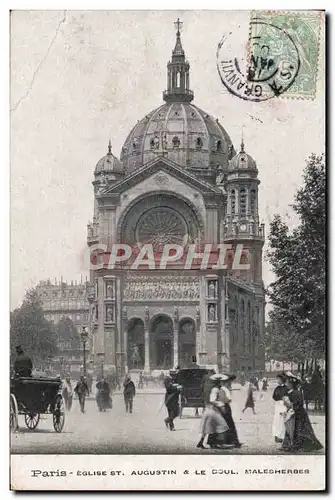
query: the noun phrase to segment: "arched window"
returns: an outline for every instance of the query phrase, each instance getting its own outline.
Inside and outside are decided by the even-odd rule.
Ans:
[[[179,88],[180,86],[180,72],[178,72],[176,76],[176,87]]]
[[[234,189],[232,190],[231,191],[231,213],[234,214],[235,214],[236,208],[236,194]]]
[[[252,189],[250,193],[250,208],[251,214],[253,214],[255,213],[256,201],[256,190],[254,189]]]
[[[216,144],[216,150],[217,152],[221,152],[222,150],[222,145],[221,140],[218,140]]]
[[[247,199],[246,194],[246,190],[245,188],[241,188],[240,191],[240,215],[246,215],[246,201]]]
[[[255,322],[254,334],[256,338],[258,337],[259,327],[259,308],[257,305],[254,309],[254,324]]]
[[[172,143],[174,148],[178,148],[180,145],[180,140],[176,135],[174,138],[173,136]]]
[[[240,327],[241,339],[244,347],[245,349],[245,310],[244,301],[245,300],[241,299],[240,308]]]
[[[251,308],[250,301],[248,301],[247,308],[247,315],[246,320],[247,318],[247,333],[246,331],[247,338],[247,342],[248,350],[250,353],[251,349],[251,331],[252,325]]]
[[[201,147],[202,149],[203,143],[203,142],[201,138],[202,137],[198,137],[196,140],[196,147],[200,149]]]

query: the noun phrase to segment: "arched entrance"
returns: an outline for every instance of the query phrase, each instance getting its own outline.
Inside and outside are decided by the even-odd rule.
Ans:
[[[190,366],[196,357],[196,334],[195,323],[193,319],[188,317],[186,318],[182,318],[179,323],[178,334],[178,363],[181,368],[186,368]]]
[[[133,318],[128,321],[128,346],[127,353],[128,369],[143,369],[144,367],[145,352],[144,343],[145,343],[144,336],[144,324],[142,319],[138,318]]]
[[[149,329],[150,339],[150,362],[151,368],[164,370],[173,368],[173,323],[171,318],[168,315],[160,314],[152,318]]]

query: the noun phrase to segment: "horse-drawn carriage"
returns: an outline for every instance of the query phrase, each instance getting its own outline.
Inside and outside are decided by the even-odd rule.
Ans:
[[[196,416],[198,413],[198,408],[203,408],[204,406],[203,381],[204,377],[209,373],[209,370],[202,368],[186,368],[178,371],[176,375],[176,382],[182,386],[181,396],[180,401],[180,418],[182,418],[182,414],[183,408],[187,407],[196,408]]]
[[[41,415],[46,414],[52,415],[54,430],[59,433],[62,431],[65,422],[64,403],[63,397],[60,391],[62,383],[61,378],[13,377],[11,380],[10,403],[10,428],[14,433],[18,428],[18,415],[24,415],[25,423],[28,429],[33,430],[38,426]]]

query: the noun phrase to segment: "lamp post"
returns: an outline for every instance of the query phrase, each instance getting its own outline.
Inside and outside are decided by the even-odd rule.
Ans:
[[[88,338],[88,334],[85,327],[82,328],[81,338],[83,345],[83,370],[85,377],[86,375],[86,345]]]

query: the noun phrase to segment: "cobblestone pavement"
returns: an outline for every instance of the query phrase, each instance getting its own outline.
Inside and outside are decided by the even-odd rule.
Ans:
[[[95,453],[102,454],[135,453],[156,453],[167,454],[171,453],[200,454],[278,454],[279,446],[273,442],[271,431],[273,413],[272,388],[266,393],[256,392],[256,416],[249,408],[243,415],[242,410],[245,399],[245,389],[236,387],[232,392],[233,398],[232,409],[240,440],[243,444],[241,449],[209,450],[199,450],[195,446],[199,438],[200,417],[195,417],[195,409],[185,409],[183,418],[177,418],[175,422],[176,431],[172,432],[165,428],[164,421],[166,410],[164,404],[164,393],[160,390],[143,389],[138,391],[134,401],[134,410],[132,414],[126,414],[122,394],[114,394],[113,399],[113,409],[99,414],[95,401],[91,399],[87,401],[85,414],[80,413],[78,400],[74,401],[72,410],[67,414],[63,433],[57,434],[53,429],[51,415],[43,417],[35,431],[26,430],[23,416],[19,417],[20,431],[11,435],[12,453]],[[310,419],[318,439],[325,445],[325,416],[310,412]]]

